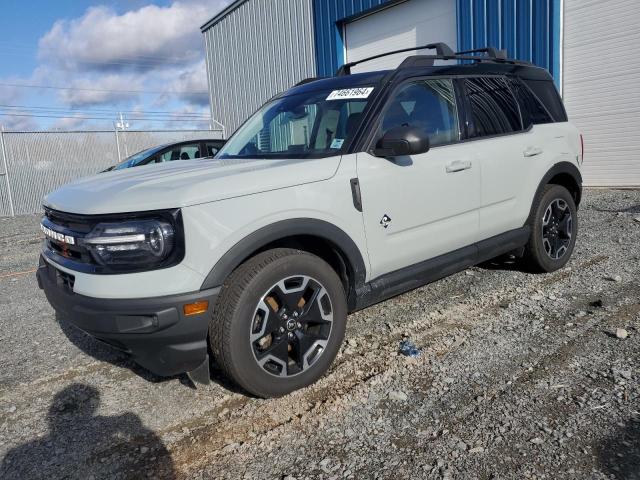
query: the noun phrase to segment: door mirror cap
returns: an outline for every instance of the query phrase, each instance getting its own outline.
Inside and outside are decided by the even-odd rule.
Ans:
[[[400,126],[389,129],[377,142],[373,152],[376,157],[384,157],[384,158],[413,155],[427,152],[430,148],[429,139],[426,132],[418,128],[409,126]]]

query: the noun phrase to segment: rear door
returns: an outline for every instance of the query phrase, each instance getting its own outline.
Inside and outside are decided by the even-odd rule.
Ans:
[[[366,152],[357,153],[357,169],[362,199],[363,216],[373,278],[473,244],[476,240],[478,232],[478,207],[480,199],[480,184],[479,169],[474,163],[473,147],[460,142],[460,126],[457,102],[452,80],[430,78],[412,79],[399,85],[390,96],[379,117],[374,139],[378,139],[390,128],[406,125],[422,128],[428,133],[432,145],[429,151],[419,155],[390,158],[378,158]]]
[[[465,96],[467,104],[468,143],[474,148],[481,179],[481,198],[479,212],[479,240],[483,240],[522,226],[521,210],[522,194],[525,184],[531,181],[530,158],[542,154],[542,146],[534,134],[529,134],[523,130],[519,107],[506,78],[499,76],[466,78],[464,82]]]

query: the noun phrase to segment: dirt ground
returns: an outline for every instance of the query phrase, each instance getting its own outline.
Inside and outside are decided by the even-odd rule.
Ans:
[[[185,376],[166,379],[156,378],[116,352],[77,331],[55,315],[36,283],[34,273],[40,247],[39,216],[0,219],[0,478],[229,478],[272,479],[333,478],[411,478],[550,479],[595,478],[640,479],[640,190],[587,190],[581,207],[578,244],[569,266],[553,274],[537,275],[522,272],[517,265],[503,261],[479,266],[349,316],[346,342],[328,374],[311,387],[279,399],[263,400],[247,397],[218,375],[210,386],[194,388]],[[407,337],[421,349],[420,357],[409,358],[398,354],[398,343]]]

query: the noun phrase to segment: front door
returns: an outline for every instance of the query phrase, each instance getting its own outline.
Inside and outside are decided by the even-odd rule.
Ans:
[[[414,79],[398,86],[382,111],[375,138],[379,138],[390,128],[405,125],[422,128],[429,134],[431,149],[420,155],[391,158],[379,158],[365,152],[357,154],[357,168],[362,198],[363,215],[371,266],[370,279],[473,244],[477,241],[479,224],[480,178],[473,145],[460,142],[459,118],[452,81],[448,79]]]

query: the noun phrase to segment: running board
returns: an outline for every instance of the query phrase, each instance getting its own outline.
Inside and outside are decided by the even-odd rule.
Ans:
[[[527,242],[530,236],[530,227],[526,225],[520,228],[509,231],[471,245],[407,267],[380,276],[359,288],[356,292],[356,311],[435,281],[506,253],[514,251],[518,252]]]

